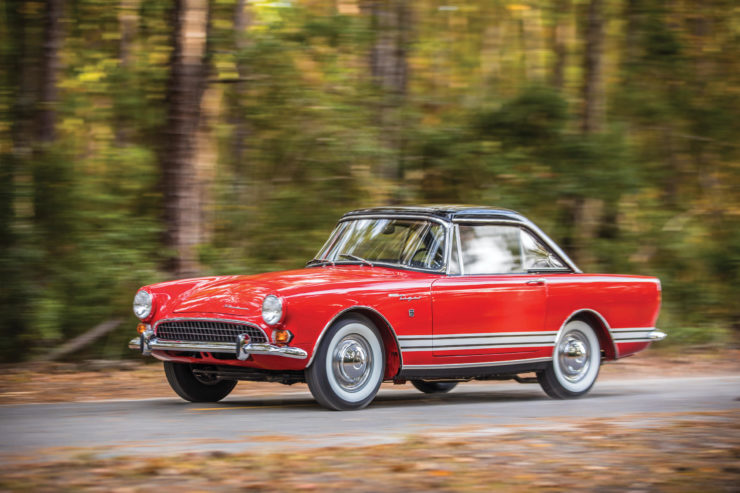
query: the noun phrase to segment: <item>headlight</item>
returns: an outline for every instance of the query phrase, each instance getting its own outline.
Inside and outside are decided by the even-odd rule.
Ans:
[[[262,316],[264,321],[269,325],[275,325],[282,319],[283,313],[283,304],[281,299],[274,295],[269,295],[265,297],[262,306]]]
[[[135,314],[138,318],[143,320],[151,314],[152,308],[152,295],[144,290],[139,290],[135,296],[133,304],[133,310]]]

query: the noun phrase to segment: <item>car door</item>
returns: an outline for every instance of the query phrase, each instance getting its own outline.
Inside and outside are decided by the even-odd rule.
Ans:
[[[556,333],[543,331],[547,305],[547,278],[538,272],[528,272],[535,264],[543,261],[534,250],[541,248],[540,256],[551,262],[549,255],[531,233],[519,225],[493,222],[456,223],[455,230],[456,253],[453,246],[451,274],[435,281],[432,286],[433,334],[433,356],[465,362],[465,356],[504,355],[493,359],[498,361],[524,359],[551,353]]]

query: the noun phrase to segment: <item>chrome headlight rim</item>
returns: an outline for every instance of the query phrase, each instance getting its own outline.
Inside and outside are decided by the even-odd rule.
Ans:
[[[151,315],[153,307],[153,296],[147,291],[141,288],[136,294],[134,298],[133,307],[134,314],[141,320],[145,320]]]
[[[272,326],[278,325],[283,319],[285,311],[284,308],[284,304],[282,298],[273,294],[269,294],[263,299],[262,308],[262,316],[263,320],[267,325]]]

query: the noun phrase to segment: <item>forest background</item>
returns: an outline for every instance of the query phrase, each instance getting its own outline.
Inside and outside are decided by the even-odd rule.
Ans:
[[[130,302],[139,285],[192,275],[250,273],[299,267],[314,256],[342,212],[354,208],[388,204],[459,203],[494,205],[521,211],[548,232],[585,271],[658,275],[664,288],[660,326],[670,334],[667,344],[731,345],[740,333],[740,145],[735,137],[740,129],[740,6],[730,0],[553,0],[510,2],[499,0],[293,0],[3,0],[0,11],[0,361],[30,359],[100,324],[119,327],[76,356],[117,358],[128,354],[125,342],[135,334]]]

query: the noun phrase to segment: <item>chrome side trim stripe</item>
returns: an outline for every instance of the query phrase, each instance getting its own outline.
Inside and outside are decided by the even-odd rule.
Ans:
[[[664,332],[654,327],[638,327],[636,328],[625,328],[611,329],[610,332],[614,343],[649,342],[654,342],[662,340],[667,336]]]
[[[628,333],[621,337],[615,338],[615,343],[642,342],[656,342],[664,339],[668,336],[666,333],[658,329],[654,329],[645,333],[641,332],[637,333]]]
[[[656,329],[649,333],[648,336],[649,338],[654,341],[659,341],[664,339],[668,336],[667,335],[666,333],[658,329]]]
[[[524,344],[508,344],[492,345],[488,344],[478,345],[452,346],[446,346],[442,347],[438,346],[431,346],[408,348],[401,347],[404,352],[439,351],[454,351],[465,350],[488,349],[496,349],[519,348],[525,347],[528,348],[550,348],[555,347],[553,343],[546,344],[534,343],[528,343]]]
[[[488,337],[466,338],[445,338],[402,340],[402,347],[428,346],[431,342],[436,347],[440,347],[456,345],[464,345],[501,344],[512,343],[516,344],[532,342],[533,343],[554,343],[555,335],[550,336],[530,336],[508,337]]]
[[[664,338],[665,334],[654,327],[638,327],[636,328],[625,328],[611,329],[611,335],[615,343],[634,342],[650,342],[660,340]]]
[[[612,333],[613,332],[631,332],[650,331],[655,330],[655,327],[637,327],[635,328],[614,328],[610,329]]]
[[[456,338],[454,339],[463,338],[505,336],[535,336],[556,335],[558,331],[531,331],[529,332],[506,332],[484,333],[452,334],[428,335],[410,335],[398,336],[399,340],[422,339],[435,339]]]
[[[579,277],[579,276],[560,278],[556,277],[548,278],[548,283],[556,284],[565,283],[577,283],[581,284],[611,282],[634,283],[648,283],[661,285],[659,279],[648,278],[621,277],[617,275],[606,275],[604,276],[599,276]]]
[[[402,351],[448,351],[474,349],[485,349],[531,347],[554,347],[557,332],[504,332],[500,333],[468,334],[447,334],[428,336],[416,335],[400,336],[399,341]]]
[[[404,369],[414,369],[427,370],[449,368],[465,368],[488,367],[513,365],[523,363],[530,363],[551,361],[552,357],[545,357],[543,358],[536,358],[512,360],[493,362],[465,363],[438,364],[432,365],[414,365],[410,364],[404,365]]]

